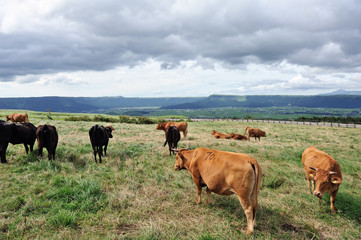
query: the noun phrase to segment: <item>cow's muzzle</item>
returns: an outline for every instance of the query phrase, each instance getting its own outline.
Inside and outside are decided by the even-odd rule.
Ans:
[[[320,199],[322,199],[323,195],[319,192],[318,191],[314,191],[314,195]]]

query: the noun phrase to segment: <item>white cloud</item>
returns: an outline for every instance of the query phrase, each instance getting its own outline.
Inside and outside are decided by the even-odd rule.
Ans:
[[[0,82],[6,83],[6,96],[78,95],[89,96],[118,95],[131,96],[194,96],[218,93],[241,94],[296,94],[320,92],[320,88],[361,90],[360,74],[361,70],[361,2],[328,0],[314,1],[283,1],[275,4],[271,1],[253,1],[249,0],[235,1],[204,0],[196,1],[183,0],[167,1],[162,0],[148,1],[137,0],[133,1],[119,0],[96,1],[44,0],[1,0],[0,15]],[[31,84],[36,85],[40,90],[25,91]]]

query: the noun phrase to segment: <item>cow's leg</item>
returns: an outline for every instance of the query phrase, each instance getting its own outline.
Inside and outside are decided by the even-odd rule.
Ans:
[[[249,235],[254,231],[254,224],[253,226],[254,220],[255,220],[253,215],[254,211],[253,207],[251,203],[251,201],[249,197],[247,199],[241,198],[237,193],[237,195],[242,206],[244,210],[245,216],[246,214],[247,224],[247,230],[246,234]]]
[[[335,191],[328,195],[330,195],[331,208],[332,214],[335,214],[336,213],[334,203],[335,205],[336,194],[337,196],[338,189],[335,190]]]
[[[200,178],[196,176],[192,176],[192,177],[197,189],[197,197],[196,204],[199,204],[201,201],[201,196],[202,188],[200,182]]]
[[[8,144],[9,143],[3,143],[5,144],[0,144],[0,151],[1,163],[7,163],[6,156],[6,151]]]
[[[43,155],[43,147],[42,147],[38,145],[38,157],[42,157]]]
[[[312,186],[311,179],[307,178],[306,180],[308,185],[308,189],[309,189],[311,195],[313,195],[311,188],[312,190]]]
[[[96,164],[97,162],[96,156],[97,152],[97,146],[95,146],[91,147],[93,148],[93,153]]]
[[[104,149],[104,156],[107,156],[106,150],[107,152],[107,145],[109,144],[105,144]]]
[[[99,162],[100,163],[102,163],[102,158],[101,160],[102,152],[102,146],[99,146],[98,148]]]
[[[211,190],[210,191],[208,187],[206,188],[207,198],[207,204],[211,203],[210,202]]]
[[[56,147],[53,147],[52,154],[52,159],[55,160]]]
[[[184,139],[187,140],[187,130],[185,130],[184,132],[183,130]]]
[[[29,150],[29,149],[26,143],[22,144],[24,145],[26,152],[27,155]]]

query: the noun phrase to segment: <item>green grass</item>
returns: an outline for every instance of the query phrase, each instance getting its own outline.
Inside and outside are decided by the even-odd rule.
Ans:
[[[236,196],[223,196],[212,194],[210,205],[205,205],[206,195],[204,190],[201,205],[195,205],[196,193],[194,184],[189,173],[185,171],[173,171],[175,156],[169,156],[168,147],[163,147],[164,139],[164,132],[155,130],[156,125],[117,123],[111,123],[115,129],[108,148],[108,156],[103,158],[103,164],[95,164],[87,130],[94,124],[109,124],[100,122],[63,121],[70,115],[64,114],[52,114],[53,121],[47,118],[47,113],[32,112],[28,111],[30,121],[37,125],[46,123],[56,125],[59,135],[59,142],[55,161],[48,161],[46,150],[42,160],[36,156],[36,144],[33,153],[26,155],[23,145],[9,145],[7,153],[8,164],[0,164],[0,239],[241,239],[245,238],[246,221],[243,210]],[[259,199],[260,208],[257,214],[257,227],[250,239],[358,239],[361,234],[361,167],[360,163],[361,147],[361,129],[335,128],[320,126],[290,125],[263,123],[251,123],[219,121],[215,122],[189,122],[188,140],[181,139],[180,146],[193,148],[207,147],[221,150],[246,153],[256,158],[263,170],[262,184]],[[343,181],[336,199],[337,215],[331,215],[329,199],[326,195],[320,203],[316,197],[309,195],[301,160],[302,151],[312,144],[328,153],[338,161],[342,169]],[[244,133],[245,127],[250,124],[267,132],[267,138],[262,138],[260,143],[253,141],[217,140],[211,135],[211,131]],[[0,110],[0,117],[9,114],[11,110]]]

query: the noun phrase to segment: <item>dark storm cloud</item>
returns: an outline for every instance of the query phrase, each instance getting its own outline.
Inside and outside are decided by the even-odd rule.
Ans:
[[[10,81],[14,76],[87,70],[101,71],[121,66],[134,66],[148,59],[159,61],[162,69],[170,69],[178,67],[181,61],[193,60],[203,67],[212,68],[216,62],[226,67],[237,68],[251,62],[265,64],[279,63],[285,60],[289,63],[331,69],[345,69],[352,72],[361,67],[361,1],[276,1],[202,1],[109,1],[64,1],[48,12],[39,16],[32,16],[35,20],[21,18],[12,26],[6,21],[12,13],[2,11],[0,17],[0,81]]]

